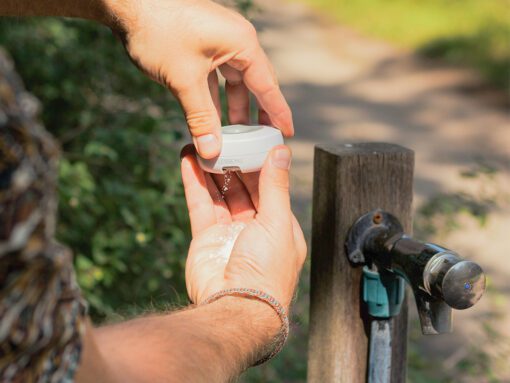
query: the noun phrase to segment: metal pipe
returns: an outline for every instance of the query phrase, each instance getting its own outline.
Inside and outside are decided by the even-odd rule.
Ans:
[[[391,377],[392,336],[391,325],[391,319],[374,319],[371,321],[369,351],[368,383],[390,383]]]

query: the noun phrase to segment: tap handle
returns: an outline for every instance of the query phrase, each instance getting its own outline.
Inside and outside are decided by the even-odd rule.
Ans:
[[[474,262],[461,260],[454,252],[448,251],[435,254],[427,263],[423,273],[424,287],[431,296],[442,298],[447,305],[455,309],[466,309],[474,305],[481,297],[485,289],[485,276],[480,266]]]

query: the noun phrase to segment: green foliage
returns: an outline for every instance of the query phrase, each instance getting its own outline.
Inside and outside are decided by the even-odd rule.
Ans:
[[[178,168],[179,141],[185,126],[178,106],[167,90],[142,75],[127,58],[122,47],[108,29],[92,23],[58,19],[36,19],[24,21],[2,19],[0,23],[0,43],[11,53],[28,89],[43,102],[42,116],[45,126],[62,143],[63,155],[60,163],[59,186],[59,215],[58,238],[73,250],[80,284],[91,307],[91,312],[97,320],[118,311],[128,314],[184,298],[183,267],[189,241],[188,222]]]
[[[489,213],[494,206],[494,202],[489,199],[484,199],[461,192],[457,193],[445,193],[439,194],[429,199],[419,210],[415,225],[415,229],[418,235],[427,238],[441,231],[443,235],[459,228],[459,214],[466,214],[477,219],[480,226],[484,226],[487,220]]]
[[[483,25],[478,29],[467,35],[459,35],[446,37],[437,39],[423,45],[419,50],[423,54],[429,57],[441,58],[451,63],[464,63],[478,69],[483,76],[490,82],[500,87],[510,87],[510,28],[506,25],[501,23]]]
[[[497,167],[485,161],[479,160],[479,162],[459,173],[463,178],[468,179],[478,180],[481,186],[479,193],[454,192],[444,193],[440,193],[428,199],[419,209],[416,216],[414,227],[416,235],[423,238],[433,238],[438,239],[440,232],[443,236],[454,230],[461,229],[463,221],[462,216],[475,219],[481,227],[485,226],[491,212],[498,207],[499,200],[490,191],[494,184],[495,178],[499,171]]]
[[[414,49],[428,56],[441,58],[454,64],[468,65],[478,70],[487,80],[500,87],[508,89],[510,82],[510,20],[509,16],[510,0],[429,0],[425,1],[411,0],[300,0],[320,9],[344,23],[352,26],[368,35],[384,39],[406,48]]]

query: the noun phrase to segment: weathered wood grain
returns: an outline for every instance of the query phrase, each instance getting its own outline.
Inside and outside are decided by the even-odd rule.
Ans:
[[[407,233],[411,233],[411,213],[414,155],[412,151],[397,145],[381,143],[361,143],[333,146],[324,145],[315,147],[312,243],[311,296],[308,377],[309,383],[360,383],[366,381],[369,329],[366,312],[360,302],[361,266],[352,267],[345,254],[344,245],[349,228],[359,216],[376,208],[382,208],[398,217]],[[392,382],[405,381],[406,371],[407,305],[404,304],[400,316],[394,319],[393,328],[394,342]]]

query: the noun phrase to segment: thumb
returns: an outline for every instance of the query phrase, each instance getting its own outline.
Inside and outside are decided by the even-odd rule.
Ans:
[[[265,218],[272,219],[289,216],[286,212],[290,212],[289,177],[289,172],[291,161],[291,153],[289,148],[284,145],[280,145],[272,149],[261,171],[259,186],[259,205],[258,212]],[[277,214],[281,212],[285,214]]]
[[[212,158],[220,154],[221,146],[221,123],[209,90],[207,80],[202,83],[196,84],[192,86],[188,85],[183,89],[175,89],[174,91],[183,109],[193,141],[198,152],[203,158]]]

